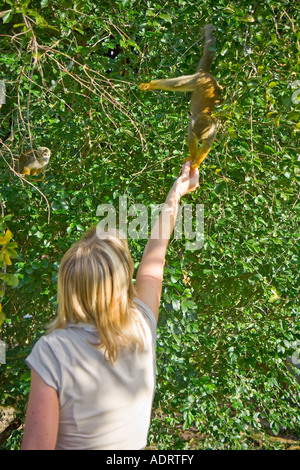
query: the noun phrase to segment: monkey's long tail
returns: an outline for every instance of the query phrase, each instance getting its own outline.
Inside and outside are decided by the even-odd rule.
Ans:
[[[214,35],[213,34],[214,26],[211,24],[209,24],[205,26],[205,40],[203,54],[201,58],[198,66],[197,71],[202,70],[207,71],[205,72],[210,72],[211,66],[214,59],[215,54],[216,50],[216,39]]]

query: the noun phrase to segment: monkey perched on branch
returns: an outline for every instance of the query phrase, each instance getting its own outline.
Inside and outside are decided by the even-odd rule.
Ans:
[[[36,175],[42,173],[45,178],[45,171],[50,159],[51,152],[49,148],[45,147],[40,147],[36,150],[29,150],[24,152],[20,154],[18,161],[17,167],[17,171],[21,174],[28,175]]]
[[[192,168],[198,167],[207,156],[211,148],[217,132],[217,121],[212,115],[216,104],[220,101],[221,88],[213,76],[209,73],[216,49],[216,40],[212,33],[214,28],[212,24],[205,25],[205,41],[203,54],[195,74],[168,79],[164,79],[154,80],[148,83],[142,83],[138,86],[142,91],[159,89],[172,91],[193,92],[191,98],[191,116],[188,131],[188,143],[190,155],[185,161],[192,160]],[[202,146],[198,151],[198,141],[202,141]]]

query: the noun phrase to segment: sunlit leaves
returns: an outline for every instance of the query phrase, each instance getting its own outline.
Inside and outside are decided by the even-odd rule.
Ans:
[[[186,139],[189,116],[190,95],[165,92],[143,93],[136,87],[141,81],[195,72],[202,49],[202,29],[207,20],[215,25],[218,45],[212,71],[223,87],[222,101],[215,111],[220,123],[214,147],[200,169],[200,186],[198,191],[185,197],[182,203],[204,204],[204,247],[196,252],[188,251],[183,240],[172,239],[168,249],[159,324],[157,353],[158,369],[154,414],[149,440],[157,448],[182,448],[191,444],[180,439],[178,429],[196,427],[201,436],[197,445],[203,448],[248,448],[252,430],[260,430],[266,421],[274,434],[285,428],[300,429],[297,411],[283,395],[289,386],[289,398],[297,393],[295,380],[286,374],[285,363],[286,353],[292,354],[292,346],[299,336],[299,126],[298,73],[299,13],[294,2],[203,1],[197,2],[180,0],[162,3],[126,0],[96,2],[76,0],[70,10],[68,1],[32,3],[25,1],[3,3],[1,23],[5,33],[2,38],[1,79],[6,80],[9,100],[1,109],[1,139],[6,140],[14,126],[14,141],[8,143],[15,158],[21,146],[29,145],[29,125],[34,144],[51,147],[52,156],[45,180],[36,185],[49,202],[50,218],[48,222],[45,198],[35,188],[19,181],[1,160],[1,191],[6,211],[12,215],[9,227],[14,237],[8,241],[9,232],[1,231],[2,261],[6,268],[5,320],[1,328],[9,333],[8,362],[14,366],[14,376],[3,385],[8,400],[22,401],[15,390],[27,385],[23,353],[44,330],[56,307],[56,281],[58,265],[64,252],[90,225],[97,222],[96,209],[100,203],[118,204],[118,198],[126,193],[131,203],[154,204],[162,203],[188,152]],[[128,240],[137,267],[146,240]],[[10,163],[11,157],[7,151],[4,156]],[[14,353],[23,358],[9,359]],[[20,281],[16,291],[14,282],[16,278]]]

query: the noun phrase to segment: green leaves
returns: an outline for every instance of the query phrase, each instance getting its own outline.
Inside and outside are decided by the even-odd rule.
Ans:
[[[12,265],[12,259],[18,256],[16,249],[18,245],[17,243],[12,241],[13,235],[11,231],[7,227],[6,222],[11,218],[8,216],[6,217],[0,217],[0,269],[1,267],[0,276],[1,283],[0,296],[0,327],[4,322],[6,317],[4,312],[2,309],[2,303],[5,292],[6,285],[14,287],[18,287],[19,279],[15,274],[7,272],[7,267]]]
[[[8,10],[0,12],[0,18],[2,18],[3,23],[7,23],[11,20],[13,15],[12,10]]]
[[[26,0],[16,3],[11,0],[2,3],[0,18],[3,30],[0,80],[5,80],[9,100],[0,110],[1,125],[0,137],[7,147],[1,150],[1,209],[11,216],[8,227],[1,227],[2,284],[0,290],[5,315],[0,312],[1,332],[9,335],[8,367],[3,374],[3,392],[6,401],[26,402],[19,392],[19,386],[29,389],[23,357],[55,313],[57,271],[61,257],[86,228],[97,222],[96,209],[102,203],[118,204],[118,198],[125,194],[132,204],[139,203],[149,206],[162,203],[188,152],[187,141],[190,95],[165,92],[144,93],[138,89],[139,82],[195,72],[202,49],[202,30],[207,18],[214,24],[219,46],[211,71],[223,87],[222,100],[216,112],[220,124],[214,147],[200,169],[200,186],[196,193],[187,195],[181,203],[204,204],[204,246],[199,250],[187,251],[184,239],[172,239],[168,249],[160,314],[157,351],[158,371],[154,415],[149,440],[154,448],[253,448],[252,430],[261,431],[266,424],[274,435],[284,428],[299,432],[299,415],[291,404],[297,395],[296,381],[286,373],[285,354],[293,354],[293,343],[299,339],[299,164],[298,40],[299,12],[295,3],[278,1],[249,3],[221,1],[187,2],[182,0],[161,4],[121,0],[114,2],[75,1],[72,10],[67,2],[39,1],[40,8]],[[30,145],[30,135],[34,145],[51,147],[52,154],[45,180],[29,184],[20,181],[10,170],[21,149]],[[136,267],[141,258],[145,240],[129,240]],[[201,439],[191,442],[183,439],[180,430],[191,427],[201,434]],[[8,140],[13,126],[14,140]],[[288,387],[289,398],[282,399]]]

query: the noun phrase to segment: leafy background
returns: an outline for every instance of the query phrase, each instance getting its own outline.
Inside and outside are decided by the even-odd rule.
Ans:
[[[296,2],[269,0],[265,1],[179,0],[158,2],[141,0],[97,1],[0,0],[0,32],[1,40],[0,77],[6,84],[6,102],[0,110],[1,166],[1,294],[2,302],[0,338],[7,344],[6,363],[1,365],[1,405],[15,409],[16,430],[5,434],[1,444],[4,449],[19,449],[30,378],[24,360],[56,310],[56,278],[60,259],[69,246],[92,224],[98,221],[96,210],[99,204],[110,203],[118,208],[119,197],[126,195],[130,204],[142,203],[148,206],[162,203],[187,154],[186,131],[189,118],[189,95],[164,92],[144,93],[136,87],[141,81],[194,73],[202,50],[204,24],[214,23],[218,45],[212,72],[223,88],[222,101],[216,112],[220,125],[214,148],[200,168],[200,190],[185,197],[184,203],[205,205],[205,240],[201,250],[185,250],[185,241],[172,239],[168,250],[159,322],[157,356],[157,385],[148,445],[149,449],[216,449],[299,448],[299,383],[287,367],[286,358],[299,351],[299,115],[299,8]],[[20,179],[14,172],[14,159],[31,145],[51,147],[52,155],[45,180],[39,182]],[[132,255],[138,266],[146,240],[129,240]]]

